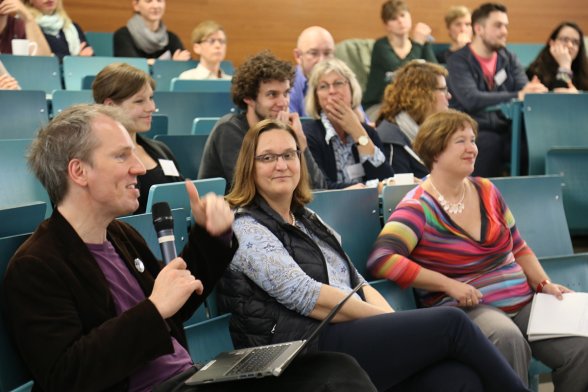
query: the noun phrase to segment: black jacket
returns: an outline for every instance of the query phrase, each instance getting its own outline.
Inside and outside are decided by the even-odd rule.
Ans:
[[[228,268],[219,284],[219,305],[222,310],[232,312],[230,327],[233,344],[238,348],[270,344],[302,339],[309,336],[309,331],[316,327],[319,321],[292,311],[280,304],[241,272],[234,271]],[[303,271],[318,282],[329,284],[326,261],[318,245],[300,229],[287,223],[258,196],[252,205],[237,210],[237,216],[249,215],[273,232]],[[359,276],[336,239],[329,230],[314,213],[307,209],[301,209],[294,212],[297,220],[327,243],[343,257],[347,260],[349,266],[351,286],[355,287],[359,282]],[[316,350],[319,342],[315,341],[310,345],[309,350]]]

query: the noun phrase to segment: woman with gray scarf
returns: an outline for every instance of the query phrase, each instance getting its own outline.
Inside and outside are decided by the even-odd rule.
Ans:
[[[419,60],[414,60],[402,67],[396,72],[394,81],[386,88],[379,117],[376,122],[376,130],[383,144],[385,156],[389,157],[389,162],[393,169],[394,173],[413,173],[416,178],[421,178],[427,175],[428,171],[416,153],[411,148],[420,126],[430,115],[442,111],[447,110],[451,96],[448,92],[446,82],[447,71],[441,66]]]
[[[114,55],[117,57],[146,57],[151,65],[157,59],[163,59],[181,61],[185,61],[190,60],[191,56],[189,51],[185,50],[178,36],[168,30],[162,20],[165,9],[165,0],[132,0],[133,7],[135,14],[129,20],[126,26],[119,29],[114,33]]]

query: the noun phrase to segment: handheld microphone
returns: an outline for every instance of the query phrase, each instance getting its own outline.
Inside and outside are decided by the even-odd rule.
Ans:
[[[176,258],[177,254],[175,244],[175,238],[173,230],[173,217],[168,203],[164,202],[153,204],[152,211],[153,223],[158,239],[164,264],[168,264],[172,260]]]

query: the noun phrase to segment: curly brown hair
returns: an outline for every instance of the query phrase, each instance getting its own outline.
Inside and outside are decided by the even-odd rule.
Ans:
[[[248,107],[244,100],[248,98],[255,100],[259,92],[259,88],[262,82],[277,81],[281,82],[289,81],[292,86],[296,69],[288,62],[280,60],[273,55],[270,51],[263,51],[253,56],[248,58],[236,71],[232,79],[232,94],[233,102],[240,108],[244,110]]]
[[[401,67],[395,74],[394,82],[387,86],[384,93],[380,115],[377,121],[378,125],[384,119],[394,123],[394,118],[401,112],[406,111],[414,121],[420,125],[425,119],[435,102],[435,90],[437,87],[437,76],[447,77],[448,73],[444,67],[436,64],[424,62],[421,60],[414,60]]]

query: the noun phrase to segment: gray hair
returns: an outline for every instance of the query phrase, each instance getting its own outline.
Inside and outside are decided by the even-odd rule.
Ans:
[[[351,105],[354,110],[356,108],[361,104],[362,94],[361,88],[352,70],[342,61],[335,58],[331,58],[323,61],[317,64],[313,69],[308,81],[308,91],[305,98],[305,108],[308,115],[309,116],[315,119],[319,119],[321,110],[317,96],[317,90],[320,78],[331,72],[336,72],[347,80],[351,89],[352,100]]]
[[[91,157],[93,152],[98,146],[98,140],[92,132],[92,121],[101,116],[107,116],[124,125],[128,121],[119,108],[97,104],[73,105],[60,113],[38,132],[29,149],[27,157],[28,165],[47,191],[51,200],[55,205],[59,205],[69,190],[68,175],[68,166],[70,161],[76,158],[88,163],[92,164]]]

